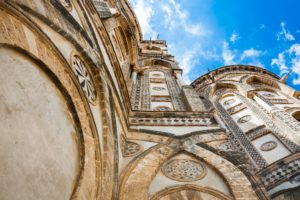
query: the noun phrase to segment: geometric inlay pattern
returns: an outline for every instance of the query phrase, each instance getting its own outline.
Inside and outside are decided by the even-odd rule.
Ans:
[[[288,163],[276,169],[271,172],[266,174],[262,174],[262,181],[265,186],[269,189],[277,185],[280,181],[281,180],[283,181],[296,174],[299,173],[300,167],[300,159],[299,159]]]
[[[95,88],[92,82],[89,74],[84,64],[80,59],[79,57],[75,55],[72,62],[73,70],[86,96],[90,102],[94,102],[96,98],[96,95]]]
[[[136,143],[128,141],[126,141],[126,140],[122,135],[121,140],[121,149],[123,157],[130,157],[138,154],[142,149],[140,145]]]
[[[169,178],[178,181],[182,182],[186,182],[195,181],[204,178],[206,174],[206,168],[199,162],[193,160],[183,159],[176,159],[169,161],[163,165],[162,170],[163,174]]]
[[[277,147],[277,143],[274,141],[270,141],[263,143],[260,147],[260,149],[263,151],[269,151],[275,149]]]
[[[209,117],[204,117],[203,115],[203,118],[194,118],[188,117],[190,118],[182,117],[161,117],[151,117],[153,118],[147,117],[148,118],[144,117],[132,118],[129,119],[131,124],[132,125],[136,125],[155,126],[165,126],[169,125],[174,126],[206,126],[211,125],[215,126],[216,124],[215,120],[213,118]]]

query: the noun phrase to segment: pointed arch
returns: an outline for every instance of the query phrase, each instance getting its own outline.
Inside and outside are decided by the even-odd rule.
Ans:
[[[100,147],[96,127],[92,119],[91,111],[88,105],[88,102],[80,85],[67,60],[43,32],[38,27],[35,23],[9,6],[3,8],[1,3],[0,5],[0,16],[8,20],[3,21],[2,25],[3,30],[0,34],[0,48],[10,48],[23,54],[38,63],[38,66],[44,69],[51,77],[59,88],[63,88],[63,94],[67,96],[74,109],[74,115],[76,115],[78,119],[77,125],[81,126],[80,135],[81,138],[77,138],[81,146],[77,148],[80,153],[78,172],[78,177],[75,181],[72,196],[69,198],[82,197],[82,198],[88,194],[90,198],[96,198],[100,193],[99,188],[101,177],[101,162],[97,162],[101,160]],[[91,181],[92,181],[94,185],[91,189],[90,185]],[[88,160],[91,162],[86,162]]]
[[[226,159],[209,150],[194,144],[184,145],[184,141],[174,139],[165,144],[160,144],[153,147],[144,152],[142,155],[131,162],[122,174],[122,179],[120,187],[120,194],[119,199],[124,200],[128,199],[135,200],[149,199],[149,186],[151,182],[164,163],[172,157],[183,150],[193,155],[212,166],[221,174],[227,183],[231,191],[232,191],[233,199],[240,200],[247,198],[252,199],[258,199],[256,194],[251,185],[251,183],[243,172],[232,163]],[[236,174],[233,178],[232,174]]]

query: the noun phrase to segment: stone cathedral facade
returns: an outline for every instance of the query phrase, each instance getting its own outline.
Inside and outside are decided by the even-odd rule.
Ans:
[[[68,199],[89,200],[279,200],[300,200],[300,93],[285,84],[286,77],[280,78],[267,70],[254,66],[238,65],[221,67],[200,77],[189,85],[185,84],[181,77],[182,71],[173,56],[168,53],[166,42],[162,40],[143,40],[137,18],[127,0],[0,0],[0,161],[0,200]]]

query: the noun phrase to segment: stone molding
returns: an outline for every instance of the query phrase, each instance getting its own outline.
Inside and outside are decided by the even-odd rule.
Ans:
[[[287,157],[281,160],[274,163],[273,163],[263,170],[262,170],[257,174],[260,178],[265,187],[269,190],[279,185],[285,181],[289,180],[290,178],[299,173],[300,169],[300,154],[298,153]]]
[[[293,138],[291,138],[291,135],[286,135],[285,132],[280,129],[279,128],[274,122],[274,120],[270,117],[268,113],[265,113],[264,109],[261,109],[255,101],[251,101],[245,97],[241,95],[237,95],[238,98],[247,105],[247,107],[251,109],[256,116],[264,122],[266,126],[270,129],[275,136],[280,139],[280,141],[284,143],[292,152],[297,152],[299,148],[296,144],[292,142],[293,140]]]
[[[214,119],[210,117],[202,117],[204,118],[198,117],[191,117],[187,118],[183,117],[146,117],[139,117],[137,118],[131,117],[130,116],[129,121],[132,126],[136,125],[141,126],[213,126],[217,127],[217,124],[216,124]]]
[[[195,185],[187,184],[188,185],[180,186],[176,186],[167,188],[157,193],[150,198],[152,200],[159,200],[170,194],[178,192],[185,190],[189,190],[196,191],[203,193],[206,193],[211,195],[218,199],[223,200],[233,200],[233,198],[212,188],[208,187],[203,187]]]

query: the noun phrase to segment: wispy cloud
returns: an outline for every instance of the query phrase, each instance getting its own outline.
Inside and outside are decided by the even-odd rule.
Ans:
[[[260,24],[260,29],[262,29],[266,28],[266,25],[264,24]]]
[[[229,44],[225,41],[224,40],[222,51],[222,57],[225,65],[228,65],[235,64],[235,61],[234,60],[236,56],[234,52],[235,51],[233,51],[229,48]]]
[[[157,35],[156,31],[154,31],[152,27],[150,22],[152,17],[154,14],[153,4],[153,0],[131,0],[132,5],[135,12],[139,21],[140,27],[141,25],[142,32],[144,35],[148,35],[151,37],[153,37]]]
[[[240,37],[238,33],[234,32],[234,34],[233,32],[230,38],[230,42],[234,43],[240,39]]]
[[[289,53],[291,60],[292,67],[292,71],[296,74],[297,78],[296,76],[293,80],[293,84],[298,85],[300,84],[300,44],[294,44],[294,46],[293,44],[289,50]]]
[[[159,0],[130,0],[137,15],[144,35],[155,37],[160,30],[163,39],[167,39],[169,52],[174,55],[179,63],[179,65],[183,70],[183,79],[188,83],[202,73],[206,72],[206,68],[213,68],[217,65],[229,65],[241,63],[264,67],[263,63],[259,60],[265,51],[260,50],[253,48],[239,49],[236,42],[242,39],[238,31],[233,30],[229,38],[225,39],[218,32],[218,28],[214,26],[214,23],[209,23],[211,19],[208,19],[206,14],[201,15],[201,13],[197,19],[190,17],[194,14],[192,10],[187,10],[187,7],[178,0],[167,0],[163,1]],[[265,24],[262,24],[260,28],[264,28]],[[216,48],[220,46],[222,48]]]
[[[277,58],[273,58],[271,62],[272,67],[273,66],[275,66],[279,67],[281,75],[282,75],[282,74],[287,72],[289,68],[286,65],[285,52],[281,52],[283,53],[279,53]]]
[[[277,58],[272,59],[271,65],[274,66],[278,67],[280,69],[280,73],[281,75],[288,72],[290,70],[292,70],[294,75],[293,78],[293,84],[298,85],[300,85],[300,44],[296,43],[292,45],[291,45],[289,49],[284,50],[283,52],[279,53]]]
[[[183,78],[188,84],[192,82],[191,81],[189,75],[190,71],[194,68],[199,64],[199,60],[197,58],[198,49],[196,48],[194,49],[186,50],[183,54],[178,56],[177,59],[180,65],[180,66],[183,70]]]
[[[251,65],[262,67],[265,67],[261,61],[258,59],[266,52],[252,48],[247,49],[243,51],[239,51],[236,49],[231,49],[229,43],[225,41],[223,44],[222,52],[222,56],[224,65],[229,65],[241,63]]]
[[[183,70],[183,77],[187,82],[191,82],[192,77],[195,75],[194,71],[202,71],[202,69],[196,67],[206,59],[214,60],[221,59],[220,52],[217,53],[217,49],[213,47],[207,38],[212,34],[211,26],[203,19],[201,17],[196,19],[191,17],[192,13],[178,0],[167,0],[163,1],[159,0],[130,0],[136,13],[144,35],[148,37],[157,35],[158,31],[162,33],[162,37],[166,37],[165,33],[168,33],[166,38],[162,39],[167,39],[169,52],[174,55],[179,63],[179,65]],[[172,40],[176,38],[178,40]],[[206,16],[203,17],[206,19]]]
[[[164,24],[166,28],[170,30],[174,30],[177,28],[183,28],[184,31],[193,35],[201,36],[201,35],[205,34],[204,28],[198,23],[190,23],[189,17],[189,13],[186,10],[182,9],[181,4],[177,2],[175,1],[177,0],[168,0],[168,2],[166,3],[161,4],[161,8],[165,14],[164,15]]]
[[[254,60],[246,63],[247,65],[256,66],[263,68],[267,68],[265,66],[261,61],[257,60]]]
[[[281,22],[280,27],[281,25],[281,30],[278,34],[277,32],[277,40],[278,40],[282,39],[287,41],[291,41],[295,40],[294,36],[285,28],[285,23],[283,22]]]
[[[244,50],[241,56],[241,60],[243,60],[247,58],[256,58],[262,55],[263,55],[264,52],[260,50],[257,50],[253,48],[249,48],[251,49]]]

